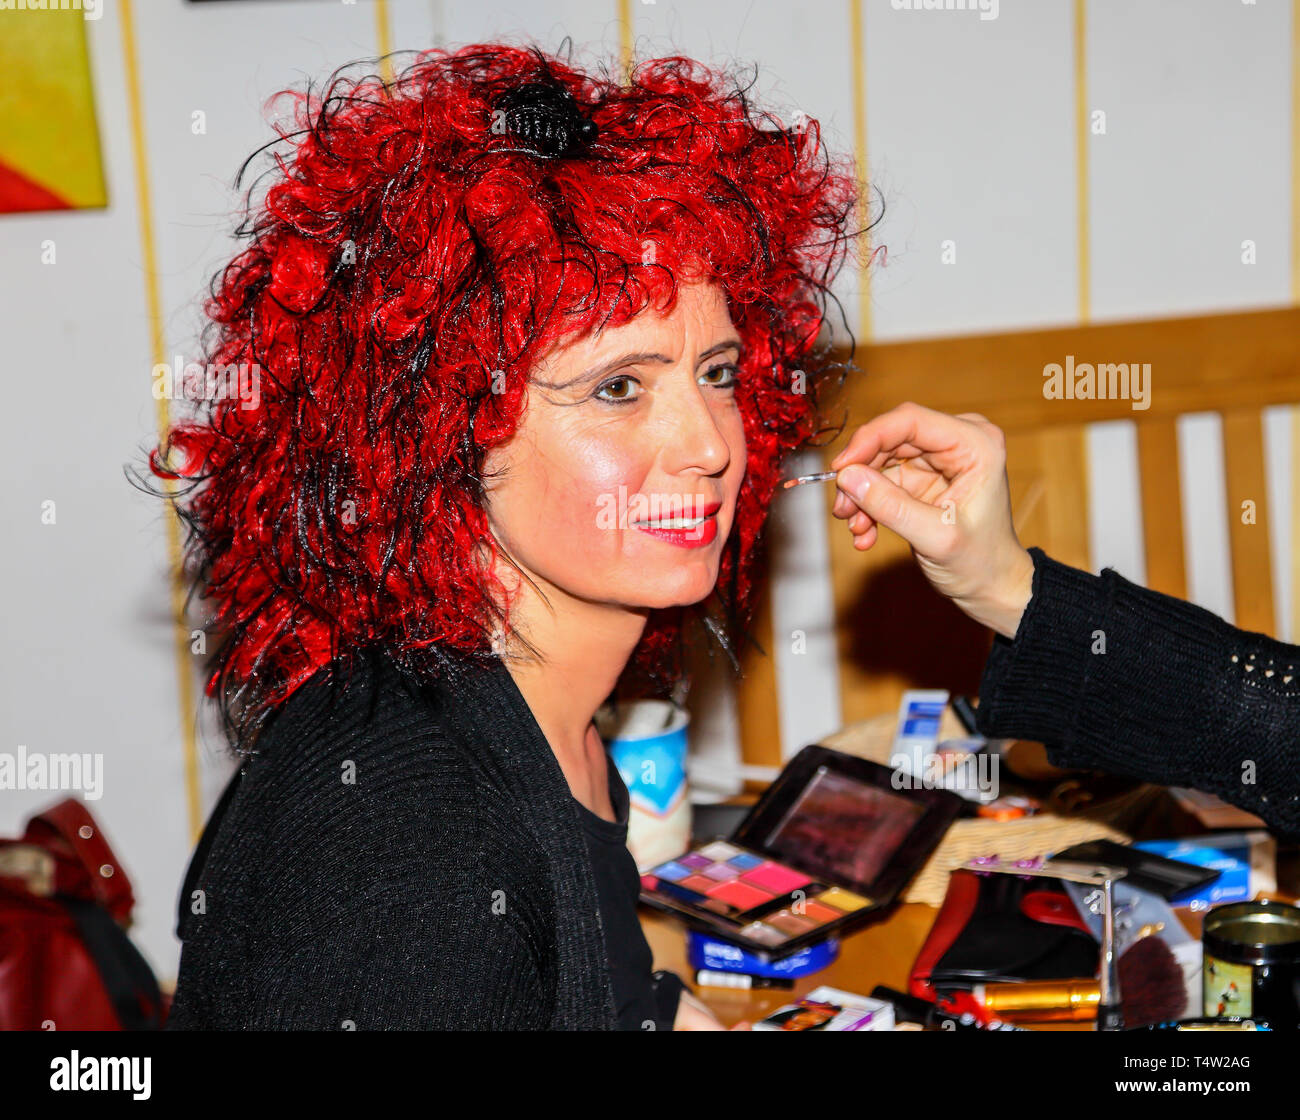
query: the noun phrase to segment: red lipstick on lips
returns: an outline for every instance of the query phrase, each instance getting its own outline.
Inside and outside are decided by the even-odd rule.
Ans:
[[[703,516],[704,520],[692,528],[667,528],[651,523],[633,523],[633,527],[648,534],[680,547],[693,548],[703,547],[713,542],[717,534],[717,524],[716,515],[722,503],[714,502],[701,507],[693,516]]]

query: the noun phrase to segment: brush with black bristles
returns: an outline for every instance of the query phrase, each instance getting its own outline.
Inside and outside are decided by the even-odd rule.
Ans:
[[[1188,997],[1184,973],[1168,944],[1159,936],[1152,936],[1160,927],[1144,927],[1118,961],[1120,1005],[1124,1026],[1128,1028],[1148,1026],[1177,1019],[1186,1013]],[[1017,1023],[1090,1020],[1096,1018],[1100,1000],[1100,984],[1098,980],[1020,982],[978,985],[971,994],[998,1018]]]
[[[1188,996],[1184,972],[1166,941],[1155,934],[1155,927],[1143,927],[1137,938],[1122,955],[1118,963],[1122,1007],[1126,1028],[1141,1027],[1178,1019],[1187,1012]]]

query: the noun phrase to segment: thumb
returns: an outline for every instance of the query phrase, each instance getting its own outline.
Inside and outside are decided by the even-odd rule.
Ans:
[[[853,464],[839,471],[837,486],[865,513],[876,522],[891,529],[918,551],[924,553],[937,546],[939,534],[943,531],[941,511],[928,503],[918,500],[878,471],[862,464]]]

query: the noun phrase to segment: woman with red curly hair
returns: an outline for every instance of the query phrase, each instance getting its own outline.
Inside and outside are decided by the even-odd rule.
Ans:
[[[627,789],[607,758],[592,716],[612,695],[670,691],[684,672],[686,642],[718,644],[735,663],[752,607],[766,515],[785,456],[824,432],[818,399],[846,367],[832,360],[826,305],[854,235],[855,177],[826,154],[815,120],[790,130],[752,108],[742,88],[684,57],[643,62],[626,83],[586,74],[536,49],[482,45],[423,53],[392,82],[335,75],[323,94],[298,96],[296,123],[262,200],[240,231],[250,243],[213,281],[207,355],[214,366],[247,365],[259,376],[257,401],[210,399],[150,457],[155,474],[191,480],[174,501],[190,531],[188,556],[217,641],[209,683],[242,764],[214,811],[189,867],[177,929],[184,942],[170,1028],[387,1029],[466,1028],[617,1029],[719,1028],[672,974],[656,973],[636,916],[638,874],[626,846]]]

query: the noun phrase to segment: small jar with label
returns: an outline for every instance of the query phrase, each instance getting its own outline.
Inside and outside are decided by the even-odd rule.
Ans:
[[[1235,903],[1214,908],[1205,915],[1202,937],[1204,952],[1203,983],[1203,1010],[1206,1017],[1231,1017],[1268,1020],[1274,1029],[1294,1029],[1300,1026],[1300,908],[1279,901],[1261,900]]]

